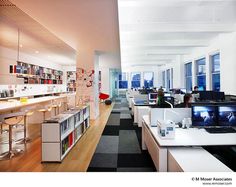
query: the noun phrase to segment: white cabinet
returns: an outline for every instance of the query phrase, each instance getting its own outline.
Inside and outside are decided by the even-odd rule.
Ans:
[[[69,152],[80,138],[86,131],[89,127],[90,117],[90,106],[85,106],[81,108],[76,108],[72,110],[67,111],[63,113],[53,117],[50,119],[45,121],[42,125],[42,162],[61,162],[63,159]]]

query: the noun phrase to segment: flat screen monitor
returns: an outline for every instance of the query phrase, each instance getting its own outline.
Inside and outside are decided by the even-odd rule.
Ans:
[[[168,96],[164,96],[164,100],[170,102],[173,106],[174,104],[174,97]]]
[[[192,106],[192,126],[199,126],[206,127],[217,126],[217,111],[218,107],[216,106]]]
[[[225,100],[225,96],[224,92],[213,92],[213,100],[220,101],[221,99],[221,101]]]
[[[199,93],[200,95],[199,96],[200,100],[213,100],[213,92],[211,91],[200,91]]]
[[[149,93],[149,101],[152,101],[157,99],[158,94],[156,93]]]
[[[166,97],[170,97],[171,95],[171,93],[164,93],[165,98]]]
[[[219,126],[236,126],[236,105],[232,106],[219,106],[218,109],[218,118]]]
[[[180,90],[182,95],[183,94],[187,93],[187,90],[185,88],[181,88]]]
[[[199,86],[198,89],[198,91],[204,91],[205,90],[203,86]]]

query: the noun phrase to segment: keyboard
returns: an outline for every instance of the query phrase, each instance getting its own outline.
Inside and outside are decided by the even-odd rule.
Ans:
[[[236,133],[236,130],[230,127],[221,127],[219,128],[205,128],[205,130],[209,133]]]

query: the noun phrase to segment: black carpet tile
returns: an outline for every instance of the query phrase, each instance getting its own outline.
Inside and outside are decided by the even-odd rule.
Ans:
[[[117,168],[108,168],[94,167],[89,167],[87,171],[90,172],[116,172],[117,170]]]
[[[102,134],[102,135],[106,135],[119,136],[119,128],[121,127],[117,126],[106,126],[104,129],[103,133]]]
[[[146,167],[153,168],[153,170],[155,170],[155,166],[154,168],[152,160],[150,157],[148,153],[144,153],[140,154],[118,154],[118,161],[117,166],[120,167],[124,168],[125,167],[131,168],[136,167]]]
[[[141,139],[142,129],[133,123],[133,118],[129,119],[120,119],[128,115],[121,115],[124,114],[130,114],[132,111],[125,109],[129,106],[125,98],[120,98],[115,99],[116,102],[106,125],[103,132],[94,155],[87,171],[96,172],[151,172],[156,171],[155,167],[151,158],[148,152],[141,149]],[[119,139],[118,148],[117,155],[111,146],[111,145],[115,144],[117,148],[117,138]]]

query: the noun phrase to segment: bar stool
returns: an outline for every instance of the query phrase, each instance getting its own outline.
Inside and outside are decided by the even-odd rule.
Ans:
[[[33,115],[35,108],[35,106],[31,107],[30,107],[20,110],[26,114],[22,117],[24,117],[23,127],[24,131],[24,137],[16,141],[18,144],[25,144],[30,141],[30,138],[27,137],[27,123],[28,125],[27,121],[27,118],[32,115]]]
[[[53,103],[51,107],[54,109],[54,115],[57,116],[55,115],[59,114],[59,108],[61,107],[62,103],[60,102],[53,101]]]
[[[0,160],[3,160],[10,159],[15,156],[16,156],[24,151],[20,149],[13,149],[13,145],[12,147],[13,142],[12,133],[13,126],[17,126],[22,120],[25,115],[25,113],[23,112],[15,112],[17,113],[12,113],[0,115],[0,120],[1,118],[2,123],[8,125],[9,129],[9,149],[8,151],[1,154],[0,156]],[[18,121],[14,123],[10,123],[6,122],[6,119],[13,118],[15,117],[20,117],[20,121],[19,119]]]
[[[1,120],[0,118],[0,132],[1,134],[6,133],[8,133],[8,129],[4,129],[3,126],[4,125],[2,121]]]
[[[69,107],[68,104],[68,102],[67,101],[63,101],[62,103],[64,107],[64,110],[67,111]]]
[[[38,112],[42,112],[43,114],[43,121],[45,121],[46,117],[46,112],[50,112],[52,110],[52,106],[51,105],[47,105],[47,106],[42,107],[37,110]]]

